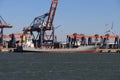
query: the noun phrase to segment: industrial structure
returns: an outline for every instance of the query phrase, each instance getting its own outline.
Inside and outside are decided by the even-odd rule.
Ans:
[[[69,45],[70,46],[78,46],[83,45],[81,46],[88,45],[92,45],[99,46],[99,48],[119,48],[120,46],[120,40],[118,35],[112,35],[108,34],[102,35],[96,34],[92,36],[88,36],[83,34],[72,33],[74,34],[71,34],[67,35],[67,42]]]
[[[12,28],[12,26],[6,23],[6,22],[0,15],[0,47],[3,48],[3,41],[4,35],[3,33],[4,31],[3,32],[4,28]]]
[[[54,47],[54,43],[56,39],[56,36],[54,34],[54,25],[53,27],[54,18],[55,16],[58,3],[58,0],[52,0],[52,1],[49,12],[44,14],[44,15],[36,17],[33,21],[29,27],[25,27],[23,31],[24,31],[24,34],[27,34],[28,32],[32,35],[33,39],[33,40],[35,47],[41,48],[46,47],[52,47],[50,48]]]

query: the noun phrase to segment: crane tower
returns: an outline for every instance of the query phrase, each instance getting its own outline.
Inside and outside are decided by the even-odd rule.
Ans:
[[[12,28],[12,26],[6,23],[4,19],[0,16],[0,46],[3,46],[3,29],[6,28]]]
[[[55,15],[56,14],[56,10],[58,5],[58,0],[52,0],[52,1],[49,12],[42,15],[34,18],[33,22],[31,23],[29,27],[24,28],[24,32],[25,34],[29,32],[32,36],[33,38],[33,40],[35,47],[41,48],[46,47],[54,47],[54,43],[56,40],[56,36],[54,34],[54,28],[53,24]]]

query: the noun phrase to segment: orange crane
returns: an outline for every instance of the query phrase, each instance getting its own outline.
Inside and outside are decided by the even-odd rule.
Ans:
[[[105,34],[105,35],[98,35],[98,34],[96,34],[92,36],[87,36],[83,34],[77,34],[77,33],[74,33],[74,34],[69,34],[69,35],[67,35],[67,43],[75,45],[75,43],[80,42],[82,44],[83,42],[85,42],[84,44],[87,44],[86,42],[88,42],[88,45],[91,45],[92,44],[95,43],[95,44],[98,44],[99,43],[100,44],[101,41],[106,42],[107,40],[112,40],[112,43],[113,43],[113,40],[120,38],[120,36],[117,36],[117,35],[110,35],[110,34]],[[92,42],[92,39],[94,39],[94,41]],[[114,41],[115,42],[118,43],[118,41]],[[86,41],[86,40],[88,40]]]
[[[51,5],[48,17],[46,25],[46,29],[51,30],[53,27],[53,23],[56,11],[57,6],[58,4],[58,0],[53,0],[51,4]]]
[[[35,18],[29,27],[24,28],[23,30],[25,34],[29,32],[30,32],[31,36],[32,34],[34,44],[37,44],[37,47],[41,47],[40,48],[44,47],[49,46],[53,47],[54,45],[55,40],[56,42],[56,36],[54,34],[54,29],[53,25],[54,19],[56,12],[56,11],[58,4],[58,0],[52,0],[52,2],[48,13],[45,13],[44,15],[36,17]]]
[[[3,37],[4,39],[3,33],[3,29],[6,28],[12,28],[12,26],[6,23],[4,19],[0,16],[0,46],[3,46]]]
[[[107,38],[107,36],[106,35],[102,35],[94,36],[96,35],[90,36],[81,34],[73,35],[75,34],[70,34],[66,36],[72,39],[74,39],[76,36],[76,39],[81,39],[82,37],[89,38],[89,37],[95,39],[95,38],[99,38],[104,37],[102,38]],[[108,37],[109,39],[113,39],[117,37],[117,35],[109,35]]]

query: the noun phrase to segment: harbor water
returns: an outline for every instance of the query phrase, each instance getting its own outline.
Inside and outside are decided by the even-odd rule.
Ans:
[[[0,56],[0,80],[120,80],[120,54],[118,53],[98,53],[100,54],[92,53],[63,53],[65,54],[53,53],[1,53]]]

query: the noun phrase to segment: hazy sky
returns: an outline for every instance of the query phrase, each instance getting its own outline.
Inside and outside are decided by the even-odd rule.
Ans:
[[[54,25],[56,26],[60,25],[62,26],[55,30],[57,31],[55,32],[60,40],[64,40],[67,34],[71,34],[75,32],[78,33],[82,33],[88,35],[93,35],[97,33],[100,34],[104,34],[104,32],[111,28],[112,24],[112,22],[114,23],[114,27],[112,31],[117,34],[120,35],[120,0],[59,0],[57,12],[55,18]],[[20,32],[22,32],[23,27],[28,26],[30,25],[33,20],[36,16],[39,16],[49,11],[51,0],[0,0],[0,14],[6,21],[8,23],[14,26],[12,29],[6,29],[3,31],[7,34],[15,32],[15,33]]]

